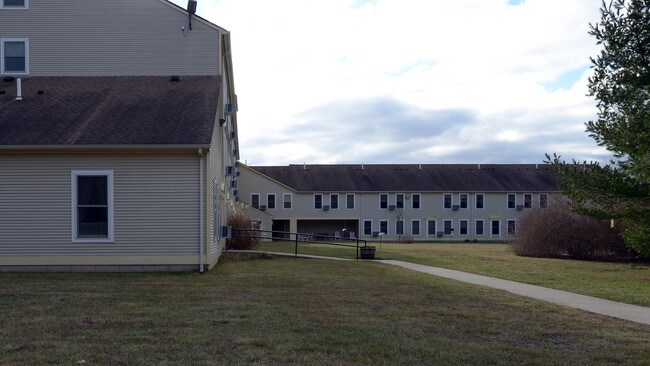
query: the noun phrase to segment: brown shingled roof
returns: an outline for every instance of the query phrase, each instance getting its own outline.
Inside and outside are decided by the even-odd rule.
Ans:
[[[179,82],[170,82],[170,77],[156,77],[30,77],[22,80],[22,101],[16,101],[16,81],[6,82],[0,79],[0,146],[25,145],[53,146],[116,145],[209,145],[213,131],[222,78],[214,76],[181,77]],[[44,94],[37,94],[40,89]]]
[[[319,165],[255,166],[251,168],[299,192],[554,192],[559,191],[557,176],[549,165],[521,164],[496,164],[482,165],[471,164],[373,165]]]

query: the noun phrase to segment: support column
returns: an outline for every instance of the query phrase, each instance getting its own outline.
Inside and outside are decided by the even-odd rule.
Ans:
[[[293,232],[294,233],[298,231],[297,224],[297,219],[290,219],[289,222],[289,232]],[[296,240],[295,235],[291,235],[290,238],[292,240]]]

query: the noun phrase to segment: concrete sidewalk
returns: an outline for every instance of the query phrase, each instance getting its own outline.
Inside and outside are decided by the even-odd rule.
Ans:
[[[650,325],[650,308],[646,307],[621,303],[589,296],[532,285],[453,270],[393,260],[376,260],[379,262],[441,277],[503,290],[516,294],[536,299],[600,314],[644,324]]]

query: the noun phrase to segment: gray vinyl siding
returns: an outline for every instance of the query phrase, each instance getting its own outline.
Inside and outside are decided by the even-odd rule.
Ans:
[[[30,0],[28,10],[0,10],[0,38],[29,38],[29,64],[30,76],[103,76],[154,75],[218,75],[220,55],[220,29],[197,19],[192,20],[193,31],[188,30],[188,15],[158,0]]]
[[[125,155],[0,155],[0,256],[57,256],[148,255],[152,256],[197,255],[199,238],[198,158],[196,152],[187,154]],[[71,170],[112,170],[114,175],[114,227],[115,239],[113,243],[71,243]]]

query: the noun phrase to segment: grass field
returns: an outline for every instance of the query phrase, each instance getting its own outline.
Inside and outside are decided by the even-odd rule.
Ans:
[[[615,263],[593,262],[570,260],[520,257],[511,253],[506,244],[483,244],[465,243],[443,244],[381,244],[381,251],[378,243],[373,243],[377,248],[377,258],[393,259],[453,269],[578,293],[637,305],[650,306],[650,263]],[[300,244],[299,246],[299,253],[335,256],[349,258],[355,258],[355,249],[316,244]],[[262,243],[261,250],[294,253],[294,244],[289,242]]]
[[[156,273],[107,274],[97,273],[0,273],[0,365],[72,364],[105,365],[176,364],[180,365],[243,364],[454,364],[487,365],[646,364],[650,358],[650,327],[532,300],[491,289],[459,283],[376,263],[236,256],[228,253],[214,269],[205,275]]]

